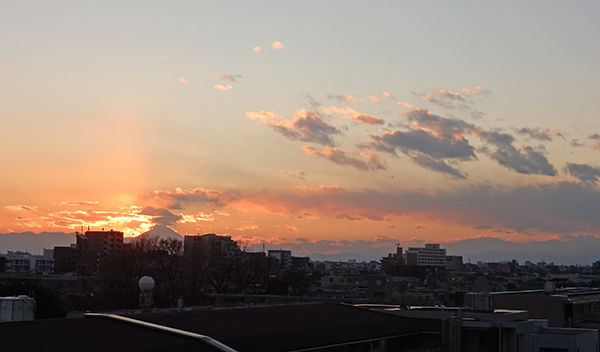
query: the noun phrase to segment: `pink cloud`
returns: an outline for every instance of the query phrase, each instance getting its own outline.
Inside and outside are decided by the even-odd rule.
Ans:
[[[179,78],[179,81],[183,83],[184,84],[188,84],[187,80],[183,78]]]
[[[162,60],[167,61],[170,59],[168,57],[161,55],[158,56],[159,60],[164,61]]]
[[[323,150],[319,150],[311,146],[303,146],[302,150],[311,155],[315,155],[340,165],[344,165],[351,166],[357,169],[365,171],[370,170],[383,170],[387,169],[387,160],[380,158],[374,153],[367,153],[357,154],[363,158],[353,156],[352,154],[344,151],[336,147],[327,147]]]
[[[338,113],[343,114],[343,117],[351,120],[358,124],[373,125],[381,125],[385,123],[383,119],[365,114],[359,112],[353,109],[349,108],[338,108],[334,106],[329,107],[322,107],[323,111],[328,114],[334,113]]]
[[[404,107],[408,109],[413,109],[414,107],[414,106],[405,102],[398,102],[397,104]]]
[[[491,92],[487,89],[479,86],[470,86],[472,87],[464,88],[462,89],[462,93],[468,95],[473,95],[478,94],[489,93]]]
[[[232,89],[232,86],[230,85],[223,85],[219,84],[214,86],[214,89],[224,92],[228,91],[228,90]]]
[[[220,80],[230,80],[228,81],[239,83],[237,80],[237,78],[243,78],[243,76],[238,74],[234,75],[230,74],[219,74],[213,73],[213,76],[217,77]]]
[[[262,50],[262,48],[257,46],[258,47],[254,47],[253,50],[253,51],[257,52],[261,50]]]
[[[392,94],[388,92],[384,92],[383,95],[385,98],[392,99],[396,99]]]
[[[275,41],[274,43],[273,41],[272,47],[277,50],[280,50],[284,48],[284,45],[279,41]]]
[[[452,109],[457,107],[454,103],[459,102],[459,108],[465,108],[464,102],[466,102],[465,98],[460,95],[459,93],[445,90],[435,87],[430,89],[430,92],[426,93],[416,93],[414,94],[422,100],[430,102],[439,106]]]
[[[379,103],[381,102],[381,98],[380,98],[376,96],[369,96],[370,101],[374,103]]]
[[[333,146],[334,142],[330,135],[340,134],[339,130],[326,122],[315,112],[305,109],[300,109],[294,114],[294,118],[291,122],[280,117],[270,112],[247,112],[245,117],[255,120],[261,121],[265,126],[273,128],[277,132],[284,135],[287,139],[308,142],[314,142],[319,144]]]

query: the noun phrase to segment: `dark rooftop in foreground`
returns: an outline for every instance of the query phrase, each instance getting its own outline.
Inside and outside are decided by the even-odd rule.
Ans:
[[[350,341],[365,341],[383,337],[390,337],[428,332],[441,332],[441,324],[439,320],[402,318],[349,305],[339,304],[317,303],[319,304],[307,304],[257,307],[220,310],[157,314],[143,314],[129,316],[135,319],[206,335],[211,337],[239,351],[263,351],[268,352],[297,350],[343,343]]]
[[[441,330],[440,320],[404,318],[349,305],[321,303],[241,308],[127,315],[123,317],[134,321],[127,323],[117,316],[97,315],[76,318],[0,323],[2,351],[89,351],[93,352],[126,351],[190,351],[209,352],[218,350],[205,341],[191,336],[186,336],[186,332],[208,336],[240,352],[259,351],[264,352],[293,351],[359,342],[377,341],[382,339],[406,336],[412,341],[416,335],[437,335]],[[161,325],[156,328],[137,325],[146,322]],[[183,334],[168,332],[168,328],[183,330]]]
[[[12,351],[44,351],[53,352],[86,351],[91,352],[124,351],[138,352],[147,351],[163,352],[171,351],[194,352],[213,352],[217,350],[205,344],[193,339],[165,332],[145,328],[129,324],[101,318],[81,317],[77,318],[55,319],[0,323],[0,350],[5,352]]]

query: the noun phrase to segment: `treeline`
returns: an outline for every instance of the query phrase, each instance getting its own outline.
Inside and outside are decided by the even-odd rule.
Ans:
[[[243,247],[238,247],[234,250],[217,250],[208,246],[184,254],[182,241],[171,239],[146,238],[136,240],[120,254],[107,259],[99,265],[98,280],[94,288],[83,294],[71,298],[74,310],[87,310],[132,309],[139,307],[139,292],[138,282],[141,277],[147,275],[152,277],[156,283],[153,293],[154,307],[176,307],[179,299],[187,306],[208,303],[206,294],[210,292],[219,293],[259,293],[276,294],[305,293],[311,284],[309,272],[282,272],[277,270],[278,261],[267,256],[262,252],[246,252]]]

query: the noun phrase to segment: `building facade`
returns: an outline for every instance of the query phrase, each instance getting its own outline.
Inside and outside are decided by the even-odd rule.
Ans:
[[[425,247],[409,247],[406,253],[406,264],[410,266],[446,266],[446,249],[442,249],[439,244],[425,244]]]
[[[5,254],[0,254],[3,259],[0,266],[0,272],[12,274],[16,274],[17,273],[22,274],[26,273],[47,275],[54,271],[54,259],[51,254],[45,251],[44,255],[33,255],[27,252],[15,251],[17,252],[10,251]]]

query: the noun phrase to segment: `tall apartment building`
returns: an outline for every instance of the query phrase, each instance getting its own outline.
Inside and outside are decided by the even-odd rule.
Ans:
[[[121,255],[124,247],[123,238],[123,232],[114,230],[106,231],[87,231],[84,233],[76,233],[76,243],[68,247],[54,247],[55,272],[59,273],[74,272],[83,275],[91,275],[99,269],[107,259],[113,256]]]
[[[86,231],[85,234],[77,234],[76,237],[78,248],[87,249],[92,249],[98,253],[100,262],[104,261],[108,257],[120,254],[123,249],[123,232],[110,230],[111,231]]]
[[[462,271],[464,270],[463,257],[461,256],[446,256],[446,266],[449,271]]]
[[[292,254],[291,250],[268,250],[268,257],[271,258],[278,260],[278,269],[281,270],[287,270],[291,268],[292,262]]]
[[[425,244],[425,247],[409,247],[406,253],[406,264],[410,266],[446,266],[446,249],[442,249],[439,244]]]
[[[190,236],[184,236],[184,254],[188,255],[193,254],[201,254],[209,262],[213,263],[233,257],[240,251],[239,247],[236,241],[232,240],[231,236],[222,236],[214,234],[204,234],[206,235]]]

